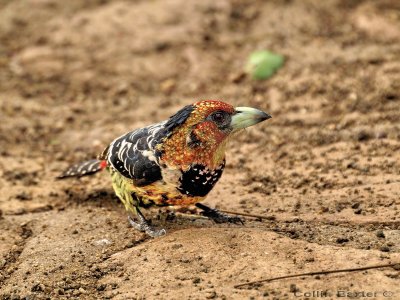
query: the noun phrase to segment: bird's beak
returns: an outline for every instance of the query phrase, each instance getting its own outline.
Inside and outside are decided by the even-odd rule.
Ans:
[[[231,125],[233,129],[233,131],[238,131],[238,130],[246,128],[271,118],[272,117],[268,114],[260,110],[254,108],[248,107],[236,107],[235,109],[236,113],[232,116]]]

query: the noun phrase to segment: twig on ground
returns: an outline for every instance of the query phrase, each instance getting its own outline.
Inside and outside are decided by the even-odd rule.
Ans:
[[[268,282],[284,279],[297,277],[306,276],[323,275],[336,273],[349,272],[354,272],[373,269],[393,267],[397,270],[400,269],[400,261],[395,263],[384,264],[378,265],[370,266],[355,268],[351,268],[334,270],[320,271],[304,273],[295,274],[269,278],[240,284],[235,285],[234,288],[240,288],[246,286],[252,285],[256,285]]]
[[[256,218],[268,220],[275,220],[275,217],[273,216],[269,216],[254,214],[239,212],[230,211],[226,210],[219,210],[219,211],[227,214],[238,215],[243,216]]]
[[[195,214],[176,212],[175,215],[186,219],[193,220],[201,219],[208,220],[208,218],[204,216],[196,214]]]
[[[357,223],[345,220],[337,220],[321,219],[305,220],[301,218],[297,217],[289,218],[278,218],[272,214],[271,216],[254,214],[248,213],[239,212],[224,210],[218,210],[224,213],[241,216],[250,217],[258,219],[262,219],[270,221],[287,222],[297,222],[301,221],[307,223],[315,223],[333,225],[371,225],[388,226],[392,229],[399,229],[400,225],[400,221],[374,221],[368,220],[362,223]]]

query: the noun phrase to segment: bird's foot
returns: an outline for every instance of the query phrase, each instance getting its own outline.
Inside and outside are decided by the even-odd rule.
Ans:
[[[213,209],[207,206],[197,202],[196,206],[202,210],[201,214],[213,220],[214,222],[219,223],[232,223],[237,224],[241,223],[243,225],[245,221],[241,218],[237,216],[231,216],[220,211],[216,209]]]
[[[141,213],[138,213],[138,217],[139,221],[138,222],[133,219],[129,214],[128,216],[128,220],[132,227],[147,234],[152,237],[157,237],[162,236],[166,234],[166,230],[164,229],[157,229],[151,226]]]

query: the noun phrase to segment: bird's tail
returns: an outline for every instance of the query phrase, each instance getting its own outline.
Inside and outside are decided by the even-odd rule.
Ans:
[[[106,160],[103,160],[94,159],[87,161],[76,164],[70,167],[57,177],[57,179],[61,179],[71,177],[80,177],[88,175],[91,175],[100,171],[106,168],[107,164]]]

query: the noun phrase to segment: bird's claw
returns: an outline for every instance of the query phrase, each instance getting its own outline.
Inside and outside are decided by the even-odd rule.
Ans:
[[[139,217],[140,222],[135,221],[131,216],[128,216],[128,220],[131,225],[131,226],[140,231],[144,232],[150,236],[153,237],[157,237],[162,236],[166,234],[166,230],[164,229],[156,229],[150,225],[148,223],[144,218]]]
[[[237,216],[231,216],[220,211],[216,209],[213,209],[200,203],[197,203],[196,206],[202,210],[201,214],[211,219],[212,220],[216,223],[225,223],[244,224],[244,220],[241,218]]]

